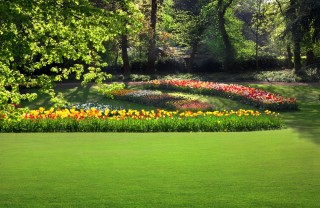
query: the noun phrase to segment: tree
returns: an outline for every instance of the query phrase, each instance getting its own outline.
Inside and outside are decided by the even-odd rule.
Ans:
[[[264,44],[262,40],[266,34],[264,30],[262,29],[265,27],[266,17],[265,17],[268,9],[267,4],[264,3],[264,0],[249,0],[241,2],[244,3],[242,4],[240,10],[238,6],[237,16],[238,15],[243,20],[250,30],[254,37],[253,39],[255,43],[255,52],[256,70],[260,69],[259,68],[259,59],[260,45]]]
[[[191,50],[190,57],[187,62],[187,70],[189,73],[192,69],[200,43],[203,38],[202,37],[204,33],[208,26],[207,18],[203,14],[202,16],[201,10],[207,3],[207,1],[195,0],[197,1],[192,1],[175,1],[176,12],[174,28],[173,29],[175,33],[175,39],[179,45],[186,47]]]
[[[148,52],[148,62],[147,64],[149,73],[154,73],[155,71],[155,63],[157,58],[156,39],[156,30],[157,18],[158,4],[157,0],[151,0],[151,6],[150,25],[150,32]]]
[[[77,79],[82,79],[84,84],[94,80],[99,83],[111,76],[101,70],[107,65],[102,59],[99,54],[107,52],[103,43],[113,40],[127,30],[132,31],[136,29],[129,29],[123,25],[123,21],[134,22],[135,18],[130,17],[125,13],[121,11],[113,11],[106,9],[102,9],[96,6],[95,1],[85,0],[71,0],[67,1],[47,0],[17,0],[13,1],[0,1],[0,8],[0,95],[0,109],[9,109],[12,103],[18,104],[22,100],[31,100],[36,98],[36,94],[20,94],[20,87],[40,87],[41,92],[47,93],[51,96],[53,101],[63,104],[60,100],[62,96],[54,92],[53,87],[55,81],[60,81],[67,78],[74,73]],[[132,3],[128,10],[135,10]]]
[[[286,27],[286,32],[291,34],[292,41],[293,45],[294,67],[297,74],[302,74],[301,53],[301,46],[306,36],[312,37],[313,41],[314,42],[319,39],[319,35],[320,17],[319,13],[320,11],[320,4],[318,0],[309,0],[305,1],[299,0],[292,0],[286,1],[276,0],[277,4],[281,7],[281,5],[287,4],[288,5],[285,10],[286,18],[287,22]]]
[[[233,70],[233,68],[236,56],[236,53],[231,41],[230,36],[227,32],[225,14],[226,16],[227,11],[231,6],[233,2],[233,0],[215,0],[206,5],[206,6],[203,11],[204,15],[215,23],[221,37],[221,38],[223,45],[224,50],[223,59],[223,66],[225,71],[229,71]]]
[[[128,75],[131,74],[130,65],[129,60],[128,51],[127,51],[129,47],[128,37],[127,33],[128,34],[127,30],[125,29],[121,35],[121,48],[123,64],[123,71],[124,75]],[[128,13],[127,5],[126,4],[127,2],[123,1],[125,2],[121,2],[121,4],[120,8],[126,13]],[[128,23],[125,19],[124,23],[124,27],[126,28],[128,24]]]
[[[122,34],[121,37],[121,47],[122,55],[124,75],[130,75],[131,73],[129,59],[128,52],[127,50],[129,46],[128,41],[128,36],[126,34]]]
[[[107,11],[116,11],[122,15],[126,17],[131,17],[129,18],[121,18],[121,20],[119,20],[123,22],[123,27],[124,29],[121,34],[119,38],[119,42],[121,49],[121,56],[123,64],[123,72],[125,75],[129,75],[131,73],[129,57],[128,53],[129,43],[129,36],[135,34],[136,34],[140,31],[142,24],[140,23],[138,24],[136,23],[142,19],[142,15],[141,13],[136,6],[136,4],[134,0],[113,0],[105,1],[91,0],[95,2],[96,6],[103,9]],[[116,61],[118,56],[116,54]]]
[[[224,60],[224,70],[226,71],[230,71],[232,70],[235,59],[235,51],[231,43],[229,35],[227,32],[225,25],[225,17],[224,17],[228,8],[230,7],[233,1],[234,0],[228,0],[226,1],[222,0],[218,0],[217,7],[218,27],[221,34],[225,49]]]
[[[301,25],[301,18],[299,18],[300,14],[299,15],[300,10],[299,7],[300,9],[299,1],[297,0],[290,0],[290,4],[286,12],[286,13],[288,20],[287,27],[291,32],[293,44],[294,58],[294,67],[297,74],[301,74],[301,43],[303,36]]]

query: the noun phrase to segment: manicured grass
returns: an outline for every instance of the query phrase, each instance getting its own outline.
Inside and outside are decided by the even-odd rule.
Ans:
[[[0,207],[146,207],[318,207],[320,202],[317,196],[320,190],[320,150],[318,145],[302,138],[291,129],[279,131],[258,132],[246,133],[201,133],[107,134],[100,133],[96,134],[0,134]]]
[[[25,134],[0,134],[0,207],[139,207],[282,207],[304,207],[308,208],[319,207],[320,177],[320,103],[319,99],[320,87],[298,86],[254,85],[269,91],[279,93],[284,96],[297,97],[300,111],[281,113],[288,127],[284,130],[243,133],[147,133],[143,134],[127,133],[106,133],[87,134],[79,133],[69,134],[65,133]],[[77,101],[84,98],[79,90],[73,99]],[[99,99],[89,93],[87,100]]]

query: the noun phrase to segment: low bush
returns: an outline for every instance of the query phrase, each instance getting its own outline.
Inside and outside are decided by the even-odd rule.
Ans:
[[[77,103],[79,104],[71,104],[68,106],[63,106],[66,107],[73,108],[78,110],[82,109],[85,110],[89,110],[93,108],[98,110],[101,111],[105,111],[106,109],[113,110],[119,110],[124,109],[124,107],[117,105],[118,106],[105,104],[95,103],[81,103],[83,104]]]
[[[254,80],[260,81],[277,82],[297,82],[301,81],[301,78],[295,74],[294,70],[282,70],[278,71],[266,71],[256,72],[252,74]]]
[[[316,64],[315,64],[304,67],[302,71],[302,75],[301,76],[303,81],[310,82],[319,82],[320,80],[320,63]]]
[[[277,59],[276,57],[268,56],[258,57],[258,66],[259,70],[263,70],[278,69],[286,66],[287,65],[286,60]],[[240,72],[256,70],[256,60],[254,59],[249,59],[245,60],[237,60],[234,65],[234,71],[242,71]]]
[[[151,77],[149,75],[135,74],[131,74],[129,77],[129,81],[135,81],[133,82],[142,81],[150,81]]]
[[[145,61],[135,61],[131,62],[131,72],[135,74],[142,74],[147,72],[147,62]]]
[[[185,61],[181,58],[161,58],[156,64],[156,68],[159,73],[177,73],[186,71],[186,66]]]
[[[35,110],[22,114],[20,119],[16,120],[8,119],[0,119],[0,132],[214,132],[223,131],[227,132],[265,130],[278,129],[283,127],[283,122],[279,115],[273,112],[267,111],[263,113],[251,110],[225,111],[210,111],[206,112],[198,111],[198,112],[184,111],[186,112],[158,110],[156,111],[118,110],[109,111],[108,109],[103,112],[95,109],[85,110],[68,109],[60,110],[51,109],[47,110],[40,108],[39,110]]]
[[[193,68],[193,72],[198,73],[213,73],[222,72],[223,70],[223,66],[222,62],[212,59],[205,59],[205,60],[198,62],[197,62]]]

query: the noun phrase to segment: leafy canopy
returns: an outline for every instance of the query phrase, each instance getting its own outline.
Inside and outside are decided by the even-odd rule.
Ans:
[[[108,65],[101,59],[101,54],[108,53],[105,48],[106,43],[113,40],[124,32],[131,33],[137,33],[141,27],[139,19],[141,16],[134,3],[126,0],[123,1],[126,7],[126,12],[120,9],[114,10],[108,9],[112,1],[103,1],[102,5],[98,6],[93,0],[16,0],[14,1],[0,1],[0,8],[0,108],[4,109],[8,109],[12,103],[18,104],[22,100],[31,100],[36,98],[37,94],[20,94],[20,87],[40,87],[40,91],[48,94],[52,97],[52,101],[62,104],[61,97],[54,92],[53,87],[55,81],[61,81],[64,79],[68,79],[71,74],[75,75],[76,79],[83,80],[82,85],[94,80],[99,83],[111,76],[101,70]]]

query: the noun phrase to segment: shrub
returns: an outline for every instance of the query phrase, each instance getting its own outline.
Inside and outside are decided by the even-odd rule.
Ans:
[[[253,77],[254,77],[255,80],[261,81],[265,81],[282,82],[294,82],[301,81],[301,78],[297,76],[294,72],[294,70],[282,70],[280,71],[263,71],[254,73]]]
[[[64,106],[65,108],[68,107],[72,109],[76,109],[78,110],[82,109],[85,110],[89,110],[93,108],[98,110],[101,111],[105,111],[107,109],[113,110],[117,110],[124,109],[123,107],[119,106],[115,106],[106,104],[92,103],[81,103],[83,104],[77,103],[79,104],[72,104],[69,106]]]
[[[130,80],[135,82],[138,81],[150,81],[151,77],[149,75],[135,74],[131,74],[129,77]]]
[[[303,73],[302,76],[303,81],[312,82],[319,82],[320,80],[320,63],[316,64],[315,64],[307,66],[303,68],[302,73]]]
[[[206,59],[198,63],[197,64],[194,68],[193,71],[197,73],[211,73],[222,72],[223,70],[223,66],[222,62],[216,61],[218,60],[210,59]]]
[[[147,72],[147,62],[145,61],[134,61],[132,62],[131,63],[131,69],[132,73],[137,74],[142,74]]]
[[[157,71],[161,73],[177,73],[186,71],[186,66],[185,61],[181,58],[162,58],[157,62],[156,67]]]
[[[278,69],[284,67],[286,67],[286,62],[285,60],[281,60],[271,56],[264,56],[258,58],[258,64],[259,70],[263,70]],[[237,60],[234,65],[234,71],[241,71],[241,72],[245,71],[249,71],[256,70],[256,60],[254,59],[248,59],[246,60]]]

